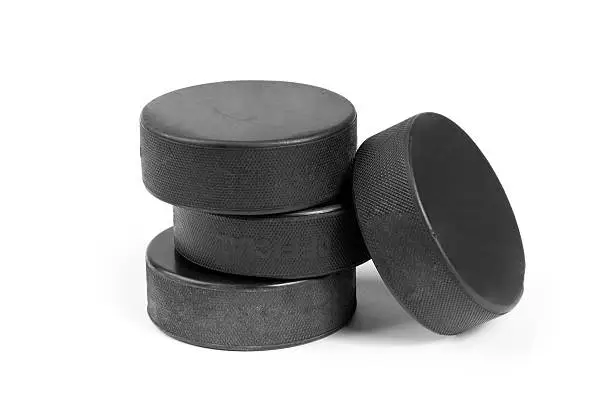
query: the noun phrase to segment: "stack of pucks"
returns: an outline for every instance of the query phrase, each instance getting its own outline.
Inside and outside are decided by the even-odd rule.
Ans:
[[[288,347],[321,338],[343,327],[351,318],[356,307],[355,286],[355,267],[370,258],[359,231],[350,196],[351,168],[356,149],[356,113],[351,103],[341,96],[321,88],[287,82],[237,81],[194,86],[165,94],[146,105],[141,114],[141,160],[144,185],[153,195],[174,206],[174,226],[154,238],[147,250],[148,311],[152,320],[162,331],[182,341],[205,347],[236,350],[252,350]]]

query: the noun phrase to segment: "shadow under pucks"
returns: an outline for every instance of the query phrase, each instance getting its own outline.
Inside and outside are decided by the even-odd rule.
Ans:
[[[372,263],[369,262],[357,270],[357,308],[351,323],[337,335],[372,340],[401,344],[433,342],[442,338],[421,326],[410,316],[394,298],[385,286],[382,280],[376,271]]]

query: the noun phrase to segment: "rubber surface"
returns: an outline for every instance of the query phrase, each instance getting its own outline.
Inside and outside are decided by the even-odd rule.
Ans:
[[[522,296],[525,263],[522,242],[512,210],[501,185],[484,156],[467,135],[454,123],[441,115],[426,113],[408,119],[366,140],[356,154],[353,178],[354,202],[361,231],[374,263],[387,286],[402,306],[427,328],[441,334],[456,334],[510,311]]]
[[[363,242],[352,208],[346,209],[338,204],[287,214],[250,217],[215,215],[201,210],[174,207],[174,229],[176,250],[186,258],[199,265],[221,272],[241,275],[285,279],[296,279],[320,276],[357,266],[369,260],[369,254]]]
[[[174,91],[155,99],[145,106],[141,115],[141,159],[143,180],[146,187],[153,195],[164,201],[177,206],[204,209],[212,213],[252,215],[290,212],[333,201],[340,195],[343,184],[350,179],[350,167],[356,148],[356,114],[353,105],[340,95],[317,87],[293,83],[260,81],[236,81],[201,85]]]
[[[179,340],[202,347],[231,350],[261,350],[288,347],[312,341],[328,335],[340,329],[352,318],[356,305],[354,268],[320,278],[305,280],[289,281],[249,278],[217,273],[194,265],[177,254],[174,249],[172,227],[153,239],[147,250],[147,278],[148,312],[151,319],[163,332]]]

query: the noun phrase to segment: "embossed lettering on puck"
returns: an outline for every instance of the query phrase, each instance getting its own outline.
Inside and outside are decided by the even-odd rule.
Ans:
[[[215,213],[248,215],[282,213],[308,208],[333,200],[340,195],[344,181],[350,178],[350,169],[356,148],[356,114],[353,105],[345,98],[333,92],[317,87],[295,83],[263,81],[235,81],[208,84],[177,90],[156,98],[144,107],[141,116],[141,157],[143,181],[147,189],[158,198],[176,206],[199,208]]]
[[[355,289],[355,268],[349,268],[341,272],[314,279],[287,281],[245,277],[219,273],[198,266],[188,261],[175,252],[172,227],[152,240],[147,250],[147,278],[148,312],[153,322],[165,333],[179,340],[203,347],[232,350],[261,350],[288,347],[312,341],[326,336],[340,329],[351,319],[356,306]]]
[[[202,266],[222,272],[241,275],[288,279],[306,278],[325,275],[356,266],[368,260],[369,255],[362,239],[352,208],[335,204],[287,214],[250,217],[217,215],[200,210],[174,207],[174,229],[176,250],[186,258]]]
[[[522,242],[514,215],[503,188],[485,157],[465,132],[444,116],[425,112],[400,123],[366,140],[360,147],[355,158],[353,180],[354,201],[360,228],[376,268],[395,297],[418,321],[431,330],[443,334],[456,334],[510,311],[522,296],[525,264]]]

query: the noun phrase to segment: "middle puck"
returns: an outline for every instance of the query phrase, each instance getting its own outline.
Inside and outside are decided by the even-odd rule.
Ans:
[[[334,204],[281,215],[249,217],[216,215],[201,210],[174,207],[174,229],[176,250],[183,256],[196,264],[221,272],[241,275],[285,279],[297,279],[321,276],[362,264],[370,258],[360,233],[355,215],[351,207],[347,208],[338,204]]]

